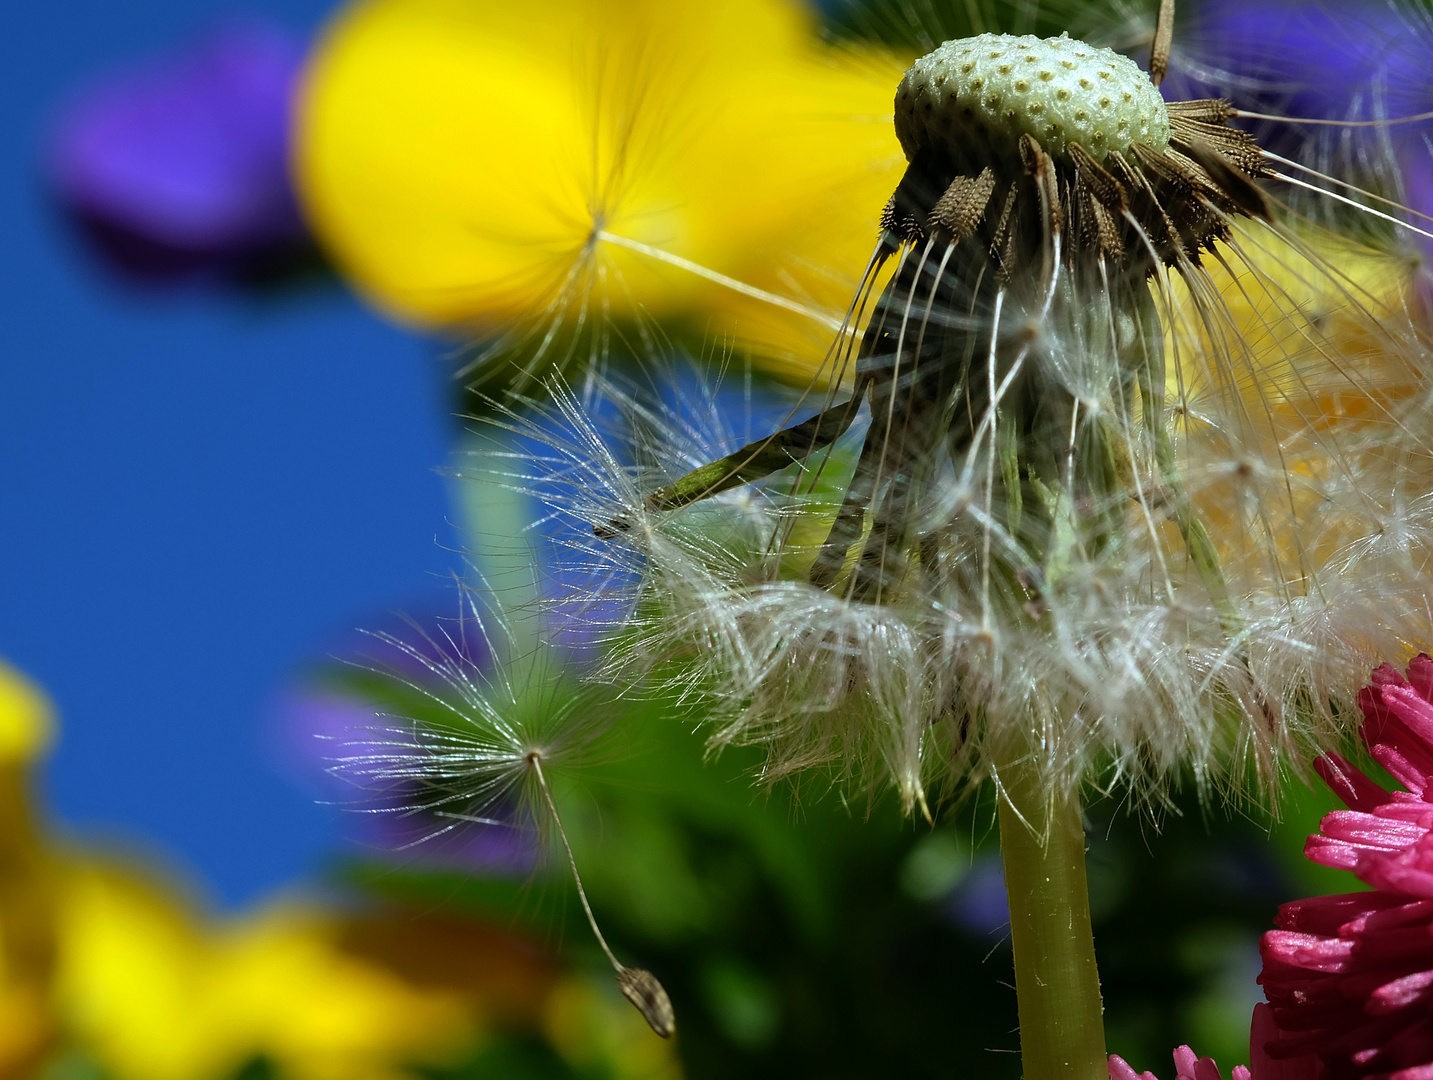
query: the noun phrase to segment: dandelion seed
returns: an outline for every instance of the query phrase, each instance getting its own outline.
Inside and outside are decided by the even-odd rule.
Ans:
[[[601,932],[591,907],[547,777],[550,767],[574,764],[602,733],[605,714],[595,701],[568,685],[550,655],[496,661],[503,653],[489,636],[488,622],[510,639],[512,633],[500,612],[481,613],[474,594],[465,594],[461,620],[437,634],[424,634],[420,645],[386,633],[374,636],[396,651],[403,665],[386,667],[387,679],[423,707],[409,717],[387,715],[333,761],[333,771],[368,788],[377,804],[372,811],[440,822],[414,843],[424,843],[471,824],[512,828],[514,816],[552,825],[558,832],[587,922],[615,973],[618,986],[657,1034],[668,1039],[675,1031],[674,1011],[664,989],[652,973],[620,964]],[[521,668],[525,680],[519,683],[509,672]],[[491,660],[486,666],[474,661],[474,654]]]

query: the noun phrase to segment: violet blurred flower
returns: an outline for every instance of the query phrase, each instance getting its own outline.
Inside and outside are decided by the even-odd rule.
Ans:
[[[1305,854],[1316,863],[1351,870],[1374,891],[1311,898],[1286,904],[1260,945],[1265,965],[1260,979],[1270,1004],[1262,1033],[1258,1014],[1253,1042],[1287,1070],[1274,1076],[1415,1080],[1433,1078],[1433,820],[1433,661],[1423,654],[1410,663],[1406,680],[1387,664],[1379,668],[1359,700],[1366,719],[1360,732],[1374,759],[1408,790],[1389,792],[1337,754],[1319,760],[1319,772],[1350,809],[1326,814],[1319,833],[1309,838]],[[1268,1079],[1255,1063],[1257,1080]]]
[[[1275,115],[1330,120],[1366,121],[1409,117],[1433,111],[1433,13],[1425,6],[1404,2],[1309,3],[1305,0],[1216,0],[1203,5],[1177,36],[1179,73],[1169,85],[1192,96],[1226,96],[1241,108]],[[1433,212],[1433,168],[1430,164],[1429,124],[1419,123],[1357,127],[1333,127],[1264,121],[1255,124],[1261,145],[1300,162],[1369,184],[1420,213]],[[1410,223],[1426,229],[1428,223],[1415,219]]]
[[[1175,1080],[1223,1080],[1222,1074],[1213,1060],[1207,1057],[1200,1058],[1186,1045],[1174,1050],[1173,1057],[1176,1068]],[[1112,1080],[1159,1080],[1152,1072],[1137,1072],[1116,1054],[1109,1057],[1109,1075]],[[1235,1066],[1231,1074],[1231,1080],[1251,1080],[1251,1071],[1243,1066]]]
[[[433,869],[525,875],[538,863],[541,848],[531,824],[514,813],[510,825],[500,811],[488,816],[504,819],[503,825],[470,822],[424,808],[411,783],[395,784],[376,790],[356,784],[350,772],[335,763],[368,751],[393,754],[395,732],[414,723],[363,697],[361,687],[307,682],[287,690],[272,707],[269,725],[271,742],[290,777],[320,800],[351,810],[349,836],[376,856]],[[422,616],[392,615],[378,621],[372,630],[341,635],[325,650],[342,664],[333,671],[393,682],[400,690],[441,683],[434,670],[455,664],[476,673],[488,669],[494,661],[487,641],[474,621],[430,613]]]
[[[380,858],[415,864],[426,869],[449,869],[465,872],[528,873],[539,860],[539,844],[531,826],[515,819],[512,824],[483,824],[463,821],[411,807],[414,800],[409,792],[394,790],[374,791],[358,789],[349,781],[333,775],[334,759],[361,752],[366,745],[382,745],[386,752],[392,735],[384,735],[396,722],[372,703],[355,697],[311,687],[302,687],[285,694],[274,710],[279,739],[291,759],[300,763],[309,778],[327,776],[329,780],[318,797],[354,811],[349,832],[353,840]]]
[[[262,271],[305,244],[307,234],[289,178],[290,101],[305,53],[304,43],[288,31],[266,22],[250,19],[220,27],[182,51],[100,80],[73,99],[60,115],[49,140],[46,166],[49,183],[64,209],[119,269],[150,278],[243,275]]]
[[[1310,3],[1305,0],[1216,0],[1201,6],[1188,35],[1180,34],[1186,56],[1198,57],[1196,75],[1215,83],[1219,93],[1235,96],[1237,105],[1254,109],[1261,103],[1287,115],[1339,119],[1369,119],[1423,112],[1433,106],[1433,72],[1428,63],[1428,43],[1433,30],[1425,10],[1403,3]]]
[[[1002,864],[998,854],[986,853],[978,857],[968,872],[945,900],[943,910],[950,921],[970,934],[981,937],[1006,936],[1009,930],[1010,918]]]

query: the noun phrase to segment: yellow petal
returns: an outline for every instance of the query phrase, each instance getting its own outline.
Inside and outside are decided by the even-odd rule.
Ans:
[[[15,668],[0,659],[0,762],[20,762],[33,760],[45,752],[53,741],[55,726],[52,706],[44,691]]]
[[[547,975],[540,961],[514,976],[511,956],[474,953],[464,961],[473,969],[496,968],[497,979],[445,984],[413,977],[399,966],[350,948],[349,926],[341,915],[294,905],[280,906],[228,923],[207,923],[181,898],[131,872],[90,864],[72,868],[65,876],[59,912],[59,958],[55,998],[67,1029],[119,1080],[202,1080],[231,1074],[259,1054],[271,1059],[283,1075],[298,1080],[387,1080],[407,1075],[405,1063],[439,1060],[472,1044],[489,1012],[508,1013],[505,1003],[486,999],[489,992],[505,987],[530,1000],[545,991]],[[394,930],[411,935],[412,915],[394,917]]]
[[[295,170],[310,218],[339,265],[374,302],[395,317],[418,326],[491,328],[540,317],[557,299],[566,317],[681,316],[719,334],[735,333],[775,351],[820,358],[874,242],[877,218],[904,165],[890,126],[891,98],[905,62],[878,53],[852,54],[818,44],[808,12],[793,0],[741,0],[716,5],[690,0],[568,0],[517,8],[490,0],[365,0],[336,18],[311,59],[298,113]],[[780,295],[785,304],[772,306],[662,260],[663,253]]]

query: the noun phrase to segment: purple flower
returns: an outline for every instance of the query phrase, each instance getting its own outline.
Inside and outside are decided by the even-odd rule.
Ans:
[[[1433,110],[1433,68],[1427,60],[1433,49],[1433,18],[1423,6],[1400,2],[1310,3],[1299,0],[1213,0],[1175,36],[1179,75],[1169,84],[1175,91],[1196,96],[1224,96],[1240,108],[1279,116],[1360,122],[1416,116]],[[1348,128],[1253,120],[1262,145],[1292,159],[1377,189],[1421,213],[1433,212],[1433,190],[1426,122]],[[1427,222],[1411,218],[1411,224],[1426,229]]]
[[[218,28],[183,51],[106,77],[77,96],[61,113],[50,140],[46,164],[50,183],[63,208],[107,256],[122,269],[150,278],[241,273],[302,243],[307,235],[290,182],[288,163],[291,97],[304,55],[304,45],[286,30],[251,19]]]
[[[981,856],[946,899],[943,907],[948,918],[959,927],[976,936],[991,936],[1007,933],[1010,921],[1007,892],[1003,872],[1003,865],[998,856]]]
[[[446,689],[444,673],[466,673],[479,680],[494,664],[488,641],[472,613],[436,614],[439,599],[423,597],[419,615],[393,615],[378,619],[370,630],[339,635],[326,651],[339,662],[332,672],[357,677],[358,685],[303,683],[283,693],[270,712],[270,737],[292,777],[317,798],[351,810],[349,836],[376,856],[426,868],[524,874],[537,864],[541,848],[531,822],[509,805],[495,805],[482,815],[501,824],[462,820],[452,812],[463,808],[441,805],[412,778],[377,783],[357,762],[373,754],[392,764],[405,745],[411,747],[415,765],[422,752],[417,722],[364,696],[361,684],[377,679],[406,696],[423,700],[425,688],[441,696]]]
[[[1433,79],[1426,57],[1431,28],[1414,7],[1392,3],[1313,4],[1300,0],[1219,0],[1201,7],[1194,25],[1176,36],[1177,44],[1193,63],[1198,76],[1215,84],[1214,90],[1234,98],[1237,105],[1256,109],[1260,103],[1287,115],[1348,119],[1367,119],[1429,110]]]
[[[286,693],[274,709],[278,739],[287,757],[300,763],[306,778],[327,775],[329,782],[317,795],[352,811],[350,837],[377,857],[433,868],[469,872],[527,873],[537,863],[540,849],[533,828],[515,814],[491,813],[492,818],[510,818],[512,823],[490,824],[463,821],[423,809],[424,798],[416,797],[411,787],[389,786],[379,791],[356,785],[335,768],[335,760],[363,754],[367,748],[390,754],[394,725],[406,722],[393,718],[372,703],[348,695],[306,686]]]

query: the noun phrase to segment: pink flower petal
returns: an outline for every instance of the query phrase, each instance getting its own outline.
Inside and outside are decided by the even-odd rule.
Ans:
[[[1108,1065],[1110,1080],[1159,1080],[1154,1074],[1149,1072],[1138,1073],[1120,1057],[1112,1054],[1109,1058]]]
[[[1328,753],[1315,760],[1314,765],[1315,771],[1334,792],[1351,810],[1370,811],[1390,801],[1390,794],[1340,754]]]
[[[1335,972],[1344,970],[1354,948],[1353,942],[1294,932],[1274,930],[1266,932],[1260,942],[1260,950],[1265,959],[1275,958],[1301,968],[1318,971]]]
[[[1427,997],[1427,992],[1433,985],[1433,970],[1414,973],[1385,984],[1372,992],[1369,996],[1367,1007],[1370,1012],[1379,1013],[1389,1012],[1406,1006]]]
[[[1426,700],[1433,701],[1433,659],[1426,654],[1420,654],[1411,661],[1407,670],[1407,678],[1410,685]]]

